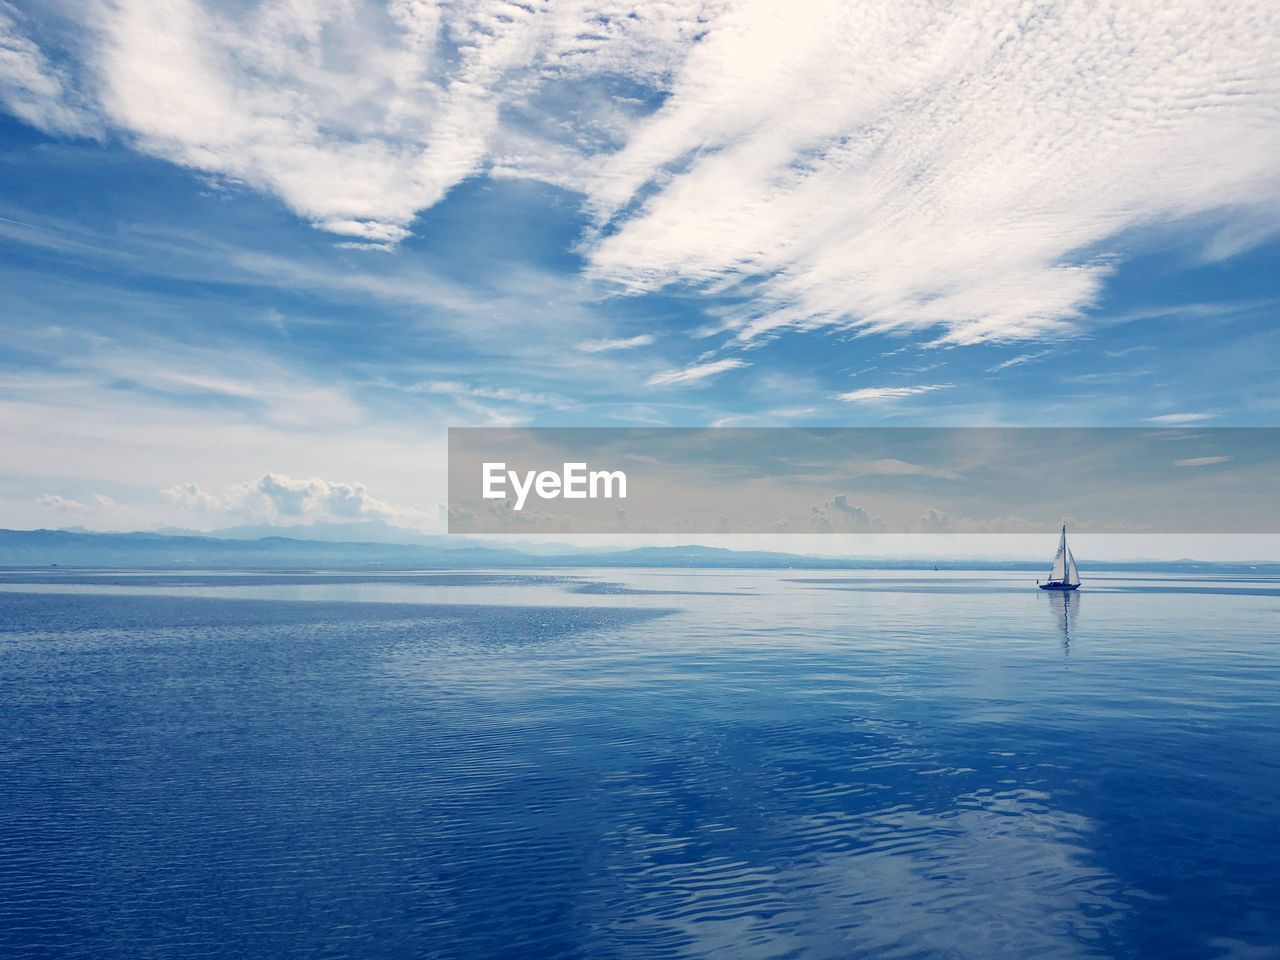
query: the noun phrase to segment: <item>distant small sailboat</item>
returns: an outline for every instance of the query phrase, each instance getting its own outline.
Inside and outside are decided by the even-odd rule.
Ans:
[[[1066,541],[1066,526],[1064,522],[1058,549],[1054,559],[1049,579],[1046,583],[1038,584],[1041,590],[1053,590],[1068,591],[1078,589],[1081,583],[1076,563]]]

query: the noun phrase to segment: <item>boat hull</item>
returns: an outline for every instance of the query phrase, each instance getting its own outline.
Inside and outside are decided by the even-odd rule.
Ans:
[[[1039,588],[1043,590],[1062,591],[1070,591],[1077,590],[1080,584],[1051,583],[1039,584]]]

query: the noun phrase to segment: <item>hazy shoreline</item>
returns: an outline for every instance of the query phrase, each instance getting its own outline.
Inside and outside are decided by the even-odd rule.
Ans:
[[[1011,570],[1040,571],[1047,566],[1043,558],[936,558],[923,555],[837,557],[701,546],[644,546],[626,550],[565,547],[563,552],[548,552],[546,545],[537,545],[538,552],[527,552],[509,544],[491,546],[472,539],[436,537],[425,543],[398,543],[302,539],[280,536],[245,539],[153,533],[102,533],[55,530],[0,530],[0,570],[57,567],[156,569],[308,569],[404,571],[461,569],[652,568],[849,570],[893,570],[988,571]],[[1092,571],[1206,572],[1252,574],[1280,574],[1280,561],[1203,561],[1190,558],[1175,560],[1092,560],[1080,558]]]

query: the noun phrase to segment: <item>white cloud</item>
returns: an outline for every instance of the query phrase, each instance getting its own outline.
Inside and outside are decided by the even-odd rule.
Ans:
[[[19,26],[8,12],[6,4],[0,4],[0,105],[11,114],[48,133],[94,136],[99,132],[97,121],[68,86],[65,76],[49,62],[37,45],[20,32]]]
[[[270,522],[309,519],[345,520],[374,518],[394,519],[402,510],[370,496],[363,483],[334,481],[320,479],[296,480],[282,474],[268,473],[257,480],[236,485],[220,494],[210,493],[192,481],[160,491],[172,505],[203,513],[214,513]]]
[[[1152,422],[1171,425],[1193,423],[1206,421],[1214,418],[1215,414],[1189,412],[1187,413],[1177,413],[1155,416],[1147,418],[1148,422]]]
[[[1280,6],[1256,0],[1174,7],[1152,0],[1118,8],[1075,3],[951,5],[920,2],[850,4],[837,0],[791,5],[784,16],[772,0],[734,4],[711,23],[705,38],[690,53],[661,109],[635,126],[625,147],[603,163],[588,188],[597,220],[611,228],[587,246],[592,274],[638,292],[681,281],[752,294],[758,307],[730,317],[724,326],[746,340],[793,328],[848,326],[869,330],[941,330],[945,342],[968,343],[1063,335],[1098,298],[1107,269],[1106,240],[1125,230],[1211,211],[1280,208],[1280,127],[1272,121],[1280,88]]]
[[[1143,344],[1114,350],[1104,350],[1103,352],[1106,357],[1115,359],[1122,358],[1138,353],[1152,352],[1156,350],[1155,346]]]
[[[722,360],[693,365],[682,369],[669,370],[653,375],[646,383],[650,386],[661,386],[701,381],[721,373],[752,365],[746,361],[738,359],[722,359]]]
[[[84,84],[91,89],[104,121],[129,136],[148,153],[272,193],[320,229],[379,248],[403,240],[418,212],[434,205],[457,183],[492,166],[523,174],[526,168],[555,180],[583,161],[580,151],[564,151],[558,138],[601,137],[607,117],[587,116],[581,133],[573,131],[570,117],[551,117],[550,135],[529,132],[543,120],[528,104],[542,87],[585,74],[619,75],[650,82],[670,70],[699,27],[700,2],[671,2],[629,9],[604,0],[577,0],[537,6],[490,0],[394,0],[386,4],[362,0],[272,0],[247,6],[188,0],[122,0],[86,16]],[[67,98],[47,83],[39,101],[57,105]],[[617,112],[602,95],[596,112]]]
[[[473,385],[457,381],[438,380],[414,384],[406,388],[407,392],[448,396],[457,407],[466,412],[483,425],[495,427],[519,427],[531,422],[531,416],[520,408],[535,406],[563,409],[572,405],[566,397],[511,388],[496,388]]]
[[[589,353],[596,353],[630,349],[653,344],[655,341],[653,336],[645,334],[628,338],[612,339],[605,339],[586,341],[577,344],[577,350]]]
[[[1280,5],[1260,0],[1177,6],[1142,0],[1121,7],[991,0],[981,6],[805,0],[780,13],[776,0],[672,0],[638,5],[589,0],[523,5],[494,1],[271,0],[248,6],[186,0],[122,0],[112,6],[84,5],[75,62],[56,66],[6,18],[0,21],[0,80],[8,110],[48,131],[83,132],[101,123],[149,154],[269,192],[321,229],[358,243],[386,247],[407,236],[417,215],[474,174],[531,177],[580,191],[596,225],[580,246],[590,277],[636,292],[678,284],[743,295],[745,306],[720,322],[742,341],[822,327],[914,331],[953,344],[1068,335],[1100,297],[1113,237],[1134,229],[1212,214],[1221,225],[1211,256],[1229,255],[1265,238],[1280,206],[1280,127],[1273,120],[1280,94]],[[636,96],[613,96],[619,77],[635,85]]]
[[[112,498],[99,492],[91,495],[86,502],[58,494],[45,494],[36,498],[37,505],[44,510],[61,516],[74,515],[77,522],[100,522],[109,518],[116,512],[117,504]]]
[[[412,392],[446,395],[456,398],[474,398],[540,406],[561,406],[568,403],[566,398],[551,394],[534,392],[511,388],[495,388],[472,385],[456,381],[429,381],[407,388]]]
[[[898,387],[882,387],[864,388],[835,395],[835,399],[846,402],[861,403],[872,403],[897,400],[932,392],[950,387],[950,383]]]
[[[817,412],[818,408],[810,406],[798,406],[794,407],[789,407],[777,408],[764,411],[763,416],[785,419],[801,418]]]
[[[950,515],[934,508],[929,508],[919,519],[918,524],[922,533],[951,533],[955,522]]]
[[[438,530],[435,511],[412,506],[440,502],[446,496],[444,418],[421,414],[402,422],[371,418],[362,406],[353,405],[340,383],[311,381],[296,372],[270,365],[260,373],[266,405],[169,398],[100,381],[109,371],[78,376],[32,374],[0,391],[0,422],[4,423],[5,481],[30,489],[20,497],[0,496],[1,526],[38,526],[45,511],[34,500],[47,491],[83,504],[87,511],[67,515],[100,529],[145,529],[160,524],[207,529],[229,521],[263,522],[270,512],[256,494],[246,502],[260,504],[258,512],[227,513],[228,492],[245,488],[244,476],[261,477],[269,472],[303,478],[360,477],[376,495],[373,500],[394,507],[396,524]],[[138,349],[137,365],[162,370],[179,362],[172,356]],[[187,506],[159,497],[157,490],[185,486],[193,479],[199,483],[179,497]],[[224,357],[246,373],[258,371],[249,358]],[[85,490],[108,490],[117,506],[110,506]],[[65,489],[70,477],[80,477],[74,489]]]
[[[943,467],[931,467],[912,463],[895,458],[882,458],[876,460],[848,465],[845,469],[853,476],[926,476],[956,481],[963,480],[962,476],[954,471]]]
[[[38,504],[47,509],[62,512],[69,512],[82,511],[88,509],[87,505],[79,501],[56,494],[44,494],[37,499]]]
[[[1215,465],[1229,462],[1232,458],[1228,456],[1203,456],[1205,457],[1188,458],[1175,461],[1175,466],[1193,468],[1198,467]]]
[[[870,514],[866,509],[849,501],[847,494],[839,494],[820,505],[811,505],[809,521],[811,528],[818,532],[869,532],[884,526],[883,520]]]
[[[1051,351],[1045,350],[1032,353],[1018,355],[996,364],[988,368],[986,372],[993,373],[1028,364],[1033,363],[1049,355]]]

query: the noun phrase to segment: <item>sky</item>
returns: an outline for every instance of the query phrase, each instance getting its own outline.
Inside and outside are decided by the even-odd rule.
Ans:
[[[527,2],[255,2],[0,2],[0,526],[122,530],[375,519],[427,531],[442,530],[447,426],[1272,426],[1280,409],[1280,163],[1280,6],[1270,2],[1154,3]]]

